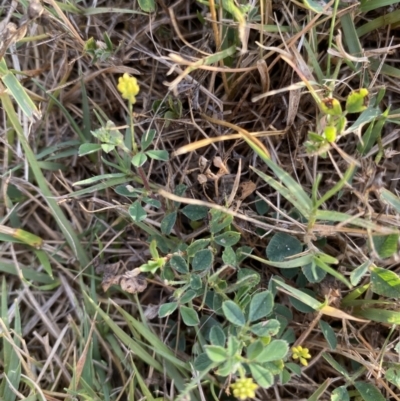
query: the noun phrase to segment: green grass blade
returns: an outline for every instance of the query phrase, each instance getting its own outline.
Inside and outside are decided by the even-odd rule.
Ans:
[[[7,291],[4,277],[2,284],[1,305],[0,334],[2,333],[0,344],[2,343],[2,354],[3,358],[2,363],[4,367],[4,375],[0,384],[0,400],[16,401],[16,395],[13,389],[18,390],[20,386],[21,374],[21,363],[19,359],[19,356],[15,349],[20,349],[22,334],[19,307],[15,302],[14,333],[11,332],[9,327],[7,301]]]
[[[354,314],[360,317],[377,322],[393,325],[392,324],[400,325],[400,312],[390,310],[371,308],[366,308],[361,307],[355,311],[354,309]]]
[[[322,269],[343,283],[350,289],[352,288],[350,281],[346,279],[343,275],[336,270],[332,268],[327,264],[320,259],[317,255],[314,259],[315,264]]]
[[[73,129],[80,139],[81,143],[85,143],[86,139],[84,134],[75,120],[61,102],[52,94],[45,89],[38,81],[34,79],[35,84],[40,88],[41,88],[46,95],[49,96],[52,101],[58,106],[65,116]]]
[[[385,64],[381,65],[381,61],[377,60],[372,60],[370,64],[370,69],[373,71],[380,71],[380,74],[390,76],[399,79],[400,77],[400,69],[389,65],[385,63]]]
[[[360,9],[362,12],[366,12],[374,10],[378,8],[383,7],[389,6],[400,2],[397,0],[361,0],[361,5]]]
[[[397,24],[400,20],[400,10],[397,10],[379,17],[374,19],[371,21],[361,26],[356,30],[358,37],[360,37],[374,30],[376,30],[392,24]]]
[[[348,183],[352,176],[354,172],[355,166],[351,165],[347,170],[341,179],[331,188],[317,201],[315,207],[318,208],[329,199],[336,194]]]
[[[373,222],[369,221],[359,218],[354,218],[344,213],[334,211],[322,210],[318,210],[315,216],[318,220],[335,222],[346,223],[363,228],[368,229],[382,233],[395,233],[397,230],[386,227],[379,226]]]
[[[53,216],[64,235],[69,245],[82,266],[85,266],[89,264],[89,259],[70,223],[63,213],[60,207],[53,196],[48,186],[45,178],[39,166],[35,156],[25,136],[9,96],[6,92],[0,93],[0,99],[11,124],[15,130],[18,136],[28,162],[31,169],[43,196],[51,211]]]
[[[363,54],[363,50],[359,40],[352,16],[350,13],[345,13],[340,19],[343,31],[343,39],[347,47],[350,54],[357,57],[361,57]]]
[[[277,176],[286,186],[286,187],[271,177],[257,169],[251,167],[254,172],[258,174],[261,178],[276,190],[295,207],[297,208],[300,213],[307,218],[310,214],[312,209],[312,202],[300,185],[287,173],[283,170],[279,168],[275,164],[274,169]]]
[[[24,88],[19,81],[12,72],[8,70],[4,57],[0,61],[0,75],[1,79],[7,88],[24,114],[31,120],[33,120],[40,117],[40,113],[36,106],[26,92]]]
[[[292,259],[282,262],[275,262],[264,259],[252,254],[247,254],[246,256],[267,265],[273,266],[279,268],[292,268],[305,266],[313,261],[315,256],[311,253],[297,258]]]
[[[169,348],[160,340],[158,336],[153,333],[148,327],[148,326],[137,320],[118,305],[115,302],[111,301],[112,303],[125,319],[141,336],[147,340],[153,349],[157,351],[157,353],[162,353],[163,358],[167,359],[177,367],[181,368],[184,371],[190,371],[188,364],[175,357]]]
[[[109,315],[102,310],[99,306],[95,304],[91,298],[85,293],[84,294],[87,300],[91,305],[103,319],[104,321],[119,339],[139,358],[148,365],[160,372],[163,372],[163,368],[161,364],[157,361],[134,339],[125,332],[111,319]]]
[[[397,213],[400,213],[400,198],[388,190],[384,188],[379,189],[380,199],[387,203],[396,210]]]

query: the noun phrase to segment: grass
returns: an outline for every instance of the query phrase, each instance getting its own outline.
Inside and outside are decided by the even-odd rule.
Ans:
[[[0,4],[0,100],[1,104],[0,233],[0,400],[226,400],[252,398],[264,400],[400,400],[398,304],[400,298],[398,162],[399,76],[397,32],[400,20],[399,1],[321,2],[311,1],[238,3],[228,0],[221,2],[96,2],[22,0]]]

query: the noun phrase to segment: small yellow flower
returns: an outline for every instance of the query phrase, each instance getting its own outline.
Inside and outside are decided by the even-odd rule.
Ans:
[[[137,101],[135,97],[139,92],[140,88],[135,77],[131,77],[128,73],[124,73],[122,77],[119,78],[117,87],[123,98],[127,100],[133,104]]]
[[[300,363],[304,366],[308,366],[308,361],[306,360],[311,358],[311,355],[308,348],[303,348],[302,346],[298,346],[296,347],[292,347],[292,354],[293,352],[292,358],[295,359],[299,359]]]
[[[244,400],[247,398],[255,398],[255,392],[258,388],[259,386],[255,383],[254,383],[252,378],[239,378],[235,383],[231,384],[230,388],[231,387],[233,391],[233,395],[240,400]]]

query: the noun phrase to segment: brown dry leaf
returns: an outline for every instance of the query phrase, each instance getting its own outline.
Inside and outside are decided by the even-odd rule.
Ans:
[[[7,49],[25,36],[27,31],[27,24],[23,25],[19,28],[13,23],[8,23],[5,28],[1,33],[0,44],[0,59],[2,59]]]
[[[229,170],[222,158],[218,156],[217,156],[213,158],[213,163],[215,167],[219,168],[219,170],[216,175],[219,178],[225,175],[229,174]]]
[[[15,24],[11,22],[7,23],[7,24],[0,34],[0,60],[2,59],[7,49],[12,45],[24,38],[27,32],[28,23],[37,19],[43,14],[44,10],[42,5],[39,0],[32,0],[28,7],[27,14],[22,17],[19,24],[19,27]]]
[[[199,174],[197,177],[198,182],[202,185],[206,183],[207,181],[207,176],[204,174]]]
[[[143,292],[147,287],[147,282],[145,277],[140,275],[140,269],[135,269],[124,274],[119,276],[119,284],[122,290],[132,294]],[[134,271],[137,270],[139,274]]]
[[[199,169],[201,173],[205,173],[204,172],[209,169],[208,168],[209,163],[207,159],[203,156],[200,156],[198,163],[199,165]]]
[[[96,273],[103,273],[103,279],[101,284],[104,292],[105,292],[113,285],[119,285],[122,290],[132,294],[144,291],[147,287],[147,283],[146,279],[142,276],[140,276],[140,269],[136,269],[126,272],[122,274],[117,274],[122,262],[116,262],[116,263],[104,265],[99,265],[96,269]]]
[[[245,181],[247,182],[242,182],[239,186],[239,200],[243,201],[245,199],[250,195],[256,190],[256,185],[254,182],[250,181]]]
[[[103,273],[103,279],[101,284],[104,292],[105,291],[106,292],[110,287],[110,286],[114,284],[118,285],[119,281],[117,273],[120,268],[121,264],[121,262],[120,261],[112,264],[101,264],[96,267],[96,273],[100,274]]]

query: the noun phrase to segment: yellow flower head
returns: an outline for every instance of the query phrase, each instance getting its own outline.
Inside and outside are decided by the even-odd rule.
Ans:
[[[134,104],[136,101],[136,96],[139,92],[140,88],[135,77],[131,77],[128,73],[124,73],[122,77],[119,78],[117,87],[123,98],[127,100],[131,103]]]
[[[233,395],[240,400],[244,400],[247,398],[255,398],[255,392],[258,388],[259,386],[255,383],[254,383],[252,378],[239,378],[235,383],[231,384],[230,388],[231,387],[233,391]]]
[[[303,348],[302,346],[298,346],[296,347],[292,347],[292,358],[295,359],[299,359],[300,363],[304,366],[307,366],[308,364],[307,358],[308,359],[312,358],[308,348]]]

